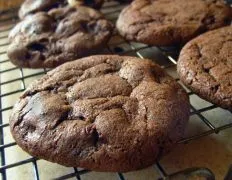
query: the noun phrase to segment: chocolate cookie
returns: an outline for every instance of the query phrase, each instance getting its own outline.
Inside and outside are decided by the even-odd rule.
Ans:
[[[129,3],[133,1],[134,0],[115,0],[121,3]],[[109,0],[109,1],[110,1],[111,0]]]
[[[113,1],[117,1],[121,3],[129,3],[133,1],[134,0],[115,0]],[[105,2],[109,2],[113,0],[105,0]]]
[[[121,13],[117,22],[117,28],[120,34],[128,40],[136,41],[152,45],[160,45],[162,46],[171,45],[179,43],[184,43],[203,32],[217,28],[228,24],[231,22],[232,14],[232,10],[230,6],[226,5],[223,0],[134,0],[132,4],[124,9]]]
[[[175,143],[182,138],[186,123],[189,117],[189,107],[188,96],[178,83],[170,77],[157,65],[148,60],[143,60],[133,57],[109,56],[94,56],[85,58],[64,64],[51,71],[46,75],[31,85],[24,93],[14,107],[10,120],[10,126],[12,134],[19,146],[32,155],[41,158],[67,166],[81,167],[98,171],[116,171],[123,172],[143,168],[153,164],[161,155],[170,150]]]
[[[181,52],[178,62],[178,71],[181,79],[186,85],[203,98],[224,108],[226,108],[232,111],[232,26],[226,27],[211,31],[202,35],[191,41],[185,46]]]
[[[104,2],[104,0],[25,0],[21,7],[19,11],[19,15],[20,19],[22,19],[26,16],[30,14],[33,14],[37,12],[44,11],[46,12],[54,8],[63,7],[68,5],[68,4],[72,6],[78,5],[82,5],[89,6],[93,8],[99,9],[102,5]]]
[[[104,0],[67,0],[69,4],[69,5],[73,6],[80,5],[89,6],[94,8],[99,9],[101,8],[104,2]]]
[[[10,33],[9,38],[11,43],[8,49],[8,55],[11,61],[16,65],[20,67],[24,67],[37,68],[46,67],[50,68],[55,67],[67,61],[74,60],[74,59],[96,53],[98,50],[106,45],[110,37],[113,30],[113,27],[111,23],[104,19],[103,15],[93,9],[82,6],[75,8],[67,7],[54,9],[47,12],[40,12],[27,17],[14,28]]]

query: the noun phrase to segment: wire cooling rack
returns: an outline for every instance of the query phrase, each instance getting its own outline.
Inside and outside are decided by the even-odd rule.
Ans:
[[[41,179],[40,174],[40,167],[38,165],[39,160],[33,157],[23,158],[15,162],[10,162],[6,160],[10,157],[6,155],[6,149],[17,146],[14,141],[8,142],[5,137],[10,137],[9,128],[8,118],[14,103],[17,98],[26,88],[29,83],[33,80],[40,77],[48,71],[47,69],[31,70],[19,68],[11,64],[6,54],[6,50],[9,43],[7,37],[9,32],[18,21],[17,14],[17,9],[11,9],[4,12],[0,12],[0,87],[0,95],[1,99],[0,106],[0,152],[1,164],[0,171],[3,180],[9,179],[7,175],[7,171],[12,168],[18,167],[27,164],[31,164],[33,169],[33,175],[35,180]],[[179,53],[180,47],[168,47],[170,48],[149,46],[142,44],[126,41],[115,32],[103,53],[136,56],[142,59],[149,58],[159,64],[181,84],[176,74],[176,61]],[[206,128],[200,132],[193,132],[188,135],[178,143],[187,143],[205,136],[213,134],[218,134],[219,132],[232,127],[232,117],[231,113],[205,101],[200,98],[184,86],[188,93],[191,101],[191,117],[195,117],[199,120],[198,123]],[[125,6],[113,1],[106,2],[102,10],[106,17],[114,23],[116,21],[121,9]],[[80,180],[84,174],[90,173],[90,171],[85,169],[73,168],[71,172],[62,175],[58,177],[54,176],[55,179],[67,179],[72,178]],[[171,173],[162,168],[162,163],[158,162],[154,165],[154,170],[160,173],[158,177],[165,178]],[[219,114],[217,118],[220,123],[211,120],[210,113],[215,110]],[[116,177],[120,180],[127,179],[123,173],[115,173]]]

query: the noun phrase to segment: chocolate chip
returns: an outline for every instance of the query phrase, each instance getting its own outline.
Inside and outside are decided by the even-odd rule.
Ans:
[[[43,52],[47,50],[46,46],[42,44],[35,42],[36,43],[32,43],[27,46],[28,49],[34,51],[38,51]]]

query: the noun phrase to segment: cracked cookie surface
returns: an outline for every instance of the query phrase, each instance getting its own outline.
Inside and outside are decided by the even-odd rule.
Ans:
[[[78,5],[82,5],[87,6],[98,9],[101,7],[104,2],[104,0],[25,0],[21,7],[19,11],[19,15],[20,19],[22,19],[28,15],[30,15],[41,11],[45,11],[46,12],[54,8],[63,7],[67,6],[68,5],[74,6]]]
[[[188,97],[186,93],[176,81],[170,77],[157,65],[148,60],[142,60],[134,57],[104,56],[93,56],[72,62],[66,63],[49,72],[45,76],[31,84],[21,97],[14,107],[10,122],[10,126],[12,134],[19,146],[32,155],[41,158],[64,165],[69,166],[81,167],[98,171],[113,171],[124,172],[143,168],[153,164],[162,155],[171,149],[175,143],[183,137],[184,130],[189,117],[189,106]]]
[[[41,68],[41,67],[48,68],[55,67],[65,62],[96,53],[106,45],[110,37],[113,30],[113,25],[104,18],[102,14],[90,8],[82,6],[82,7],[73,8],[71,7],[59,8],[48,11],[47,13],[41,12],[35,14],[27,17],[21,22],[10,32],[9,37],[11,43],[7,52],[10,59],[14,64],[20,67]]]
[[[177,44],[184,43],[203,32],[224,26],[230,24],[232,16],[232,10],[230,6],[225,4],[224,0],[135,0],[127,7],[122,11],[117,22],[117,28],[120,34],[128,40],[136,41],[151,45],[162,45],[164,46]]]
[[[182,50],[179,57],[177,69],[181,79],[186,85],[203,98],[215,104],[232,111],[232,26],[226,27],[211,31],[200,36],[189,42]]]

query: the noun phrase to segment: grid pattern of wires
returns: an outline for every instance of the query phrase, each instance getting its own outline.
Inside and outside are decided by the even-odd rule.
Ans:
[[[9,43],[7,37],[10,30],[17,22],[17,9],[12,9],[5,12],[0,13],[0,79],[0,95],[1,99],[0,106],[0,154],[1,162],[0,171],[3,180],[7,179],[6,170],[15,167],[29,163],[33,163],[34,179],[38,180],[40,177],[37,163],[38,159],[33,157],[28,158],[14,163],[6,163],[7,156],[5,154],[6,149],[13,146],[17,146],[15,142],[6,143],[4,139],[4,128],[9,127],[8,119],[4,119],[3,113],[10,112],[13,104],[8,106],[4,102],[4,98],[19,94],[25,90],[31,77],[38,77],[46,73],[49,69],[32,70],[28,71],[24,69],[13,66],[12,64],[10,68],[5,68],[5,64],[9,64],[10,62],[6,54],[6,50]],[[157,63],[169,73],[170,71],[175,71],[176,66],[176,62],[179,52],[180,47],[171,47],[167,48],[163,47],[154,47],[132,42],[128,42],[118,35],[115,30],[114,35],[104,51],[104,53],[136,56],[142,59],[149,58],[153,60]],[[232,118],[231,113],[216,106],[209,103],[203,107],[191,103],[191,116],[197,116],[200,120],[201,123],[205,124],[208,128],[207,130],[185,138],[178,143],[185,143],[214,133],[218,133],[223,130],[232,127]],[[113,2],[107,2],[102,9],[102,11],[108,19],[115,23],[119,13],[124,6],[112,1]],[[227,120],[219,126],[215,124],[203,114],[217,108],[220,111],[227,112],[231,121]],[[80,180],[82,175],[90,172],[89,170],[73,168],[73,173],[66,174],[56,179],[68,179],[74,177],[79,180]],[[159,162],[154,165],[160,173],[161,177],[165,178],[168,174]],[[3,90],[3,87],[11,84],[15,84],[19,83],[21,88],[16,89],[14,88],[7,91]],[[118,178],[122,180],[126,178],[122,173],[117,173]],[[185,87],[190,97],[196,95]],[[176,75],[173,77],[180,83],[181,83]],[[224,117],[220,117],[220,121],[223,122]],[[2,78],[6,76],[8,78]],[[11,74],[9,78],[9,73]]]

